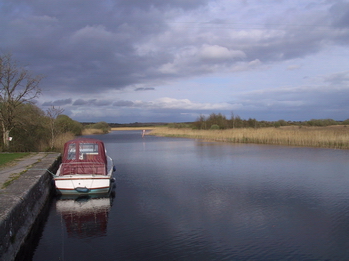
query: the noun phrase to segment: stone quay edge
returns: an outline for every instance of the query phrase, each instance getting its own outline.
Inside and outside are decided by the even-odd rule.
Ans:
[[[53,190],[52,177],[51,173],[55,173],[58,168],[60,161],[60,153],[48,153],[40,152],[20,160],[15,166],[7,167],[0,170],[0,187],[3,187],[5,180],[14,175],[21,175],[9,185],[4,188],[0,189],[0,260],[14,260],[17,254],[20,250],[30,232],[32,227],[45,204],[52,194]]]

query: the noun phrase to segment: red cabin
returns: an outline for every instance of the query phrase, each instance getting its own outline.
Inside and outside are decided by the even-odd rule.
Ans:
[[[62,164],[61,175],[89,174],[102,175],[107,175],[107,159],[106,154],[105,147],[103,142],[99,140],[90,138],[78,138],[69,141],[65,143],[63,155],[62,160]]]

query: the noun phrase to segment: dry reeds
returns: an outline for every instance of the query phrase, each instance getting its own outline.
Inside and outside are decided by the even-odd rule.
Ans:
[[[239,143],[247,143],[264,144],[281,145],[294,146],[315,147],[345,149],[349,149],[349,129],[344,126],[331,126],[327,127],[291,127],[275,128],[271,127],[267,128],[239,128],[223,130],[200,130],[186,129],[164,128],[156,128],[151,131],[150,135],[173,137],[182,137],[207,140],[208,141],[215,141]]]
[[[104,134],[104,131],[101,129],[96,129],[90,128],[92,129],[83,129],[82,131],[82,135],[89,135],[100,134]]]
[[[59,136],[58,135],[54,142],[54,148],[58,151],[62,153],[63,151],[64,145],[66,142],[75,138],[75,135],[73,133],[70,132],[61,134]]]

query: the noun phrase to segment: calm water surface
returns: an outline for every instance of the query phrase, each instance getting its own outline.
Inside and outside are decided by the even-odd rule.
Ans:
[[[349,260],[349,151],[341,150],[301,148],[255,145],[240,145],[203,142],[187,139],[154,137],[150,136],[142,138],[140,131],[124,131],[96,137],[104,141],[109,154],[114,160],[117,169],[115,173],[116,183],[115,192],[112,197],[84,200],[54,199],[38,244],[33,254],[33,260],[306,260]]]

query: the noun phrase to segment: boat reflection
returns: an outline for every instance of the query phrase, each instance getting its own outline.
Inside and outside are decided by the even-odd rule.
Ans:
[[[107,230],[108,216],[113,200],[113,195],[107,194],[109,195],[100,195],[97,197],[90,196],[78,197],[72,197],[62,196],[56,202],[56,210],[61,216],[66,226],[68,237],[79,238],[99,237],[106,236]]]

